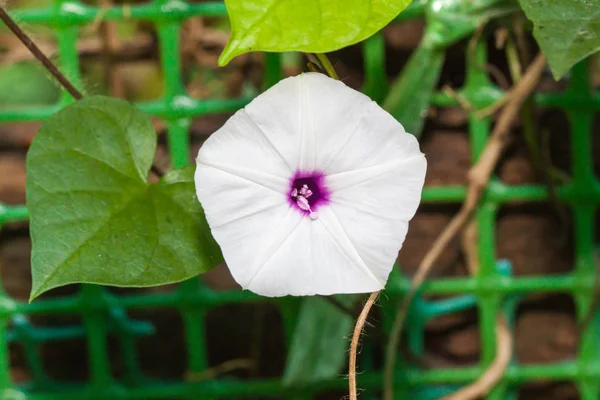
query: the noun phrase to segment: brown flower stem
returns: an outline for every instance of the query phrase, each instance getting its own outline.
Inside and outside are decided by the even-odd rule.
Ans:
[[[358,347],[363,328],[366,322],[370,310],[379,296],[380,292],[372,292],[362,310],[357,320],[354,330],[351,342],[349,362],[349,371],[348,375],[349,379],[349,388],[350,400],[357,400],[356,371],[356,360],[358,351]]]

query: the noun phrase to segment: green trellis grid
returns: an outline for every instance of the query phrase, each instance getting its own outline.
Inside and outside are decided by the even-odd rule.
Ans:
[[[84,285],[76,296],[37,300],[30,304],[17,302],[2,291],[0,295],[0,334],[6,339],[0,347],[0,388],[3,399],[51,400],[90,399],[229,399],[245,397],[284,397],[299,400],[308,400],[321,391],[346,387],[347,382],[341,379],[319,382],[299,388],[284,387],[278,379],[248,380],[223,380],[159,382],[144,376],[136,358],[135,340],[137,336],[152,334],[153,325],[127,318],[127,310],[172,307],[180,312],[185,328],[189,373],[199,373],[207,368],[204,323],[207,312],[220,305],[243,302],[263,302],[268,300],[245,292],[212,292],[195,279],[180,284],[176,291],[165,294],[147,294],[115,295],[98,286]],[[419,316],[420,322],[408,327],[411,347],[417,353],[424,320],[439,314],[476,306],[479,313],[482,357],[479,365],[462,368],[423,370],[407,366],[399,366],[396,379],[398,391],[443,385],[461,385],[476,380],[495,358],[495,326],[496,314],[502,309],[511,323],[519,296],[535,292],[561,292],[573,295],[580,319],[590,307],[595,278],[594,255],[594,218],[600,198],[600,184],[592,169],[591,137],[594,115],[600,108],[600,95],[589,88],[587,64],[581,63],[574,68],[567,91],[557,93],[538,93],[535,97],[536,106],[563,110],[571,125],[572,181],[558,189],[558,196],[571,206],[574,221],[575,265],[572,274],[512,278],[506,265],[497,262],[495,251],[495,223],[498,210],[504,204],[516,201],[539,202],[548,198],[547,190],[541,185],[507,186],[495,178],[490,182],[476,216],[479,239],[479,273],[474,277],[431,280],[424,285],[423,292],[429,294],[464,294],[443,303],[418,302],[425,311]],[[105,20],[148,20],[156,25],[161,47],[161,63],[167,87],[161,99],[138,105],[144,112],[166,120],[168,144],[173,166],[187,165],[190,155],[188,131],[192,118],[208,114],[234,111],[245,105],[250,99],[194,100],[186,94],[180,77],[179,34],[182,21],[193,16],[225,17],[227,9],[219,2],[192,4],[179,0],[159,0],[144,4],[102,9],[75,1],[57,1],[49,8],[22,10],[14,12],[19,21],[50,26],[57,35],[61,68],[76,84],[80,83],[76,42],[79,28],[94,21],[101,11]],[[598,399],[600,391],[600,370],[598,324],[594,323],[582,333],[577,359],[544,365],[521,365],[515,359],[497,386],[485,398],[490,399],[514,398],[517,385],[533,380],[546,379],[576,382],[583,400]],[[90,368],[90,383],[81,386],[51,381],[43,368],[38,347],[43,343],[83,336],[87,338]],[[486,63],[485,43],[480,43],[467,61],[467,80],[460,92],[475,108],[487,107],[503,95],[479,66]],[[378,34],[364,42],[365,91],[375,97],[385,92],[384,45],[382,34]],[[16,387],[11,380],[8,347],[13,340],[23,346],[32,377],[28,385]],[[72,100],[64,93],[61,101],[53,107],[0,111],[0,123],[45,119]],[[422,196],[425,203],[460,203],[465,197],[465,186],[426,187]],[[481,154],[490,132],[490,118],[479,119],[472,114],[468,117],[473,160]],[[394,274],[388,286],[387,301],[383,300],[383,326],[387,328],[398,301],[407,289],[409,282]],[[59,327],[34,327],[29,323],[28,315],[81,314],[83,326]],[[106,340],[108,332],[118,337],[126,369],[125,377],[120,382],[111,376]],[[297,299],[274,300],[281,310],[288,339],[292,332],[298,304]],[[28,220],[25,206],[0,205],[0,226],[11,222]],[[360,387],[378,389],[382,387],[382,372],[368,369],[369,357],[361,361],[368,372],[360,376]],[[281,78],[279,55],[267,54],[265,76],[267,87]],[[397,20],[422,16],[425,1],[414,2]],[[433,104],[440,107],[456,106],[456,101],[440,92],[433,97]],[[412,395],[407,398],[432,398],[430,394]]]

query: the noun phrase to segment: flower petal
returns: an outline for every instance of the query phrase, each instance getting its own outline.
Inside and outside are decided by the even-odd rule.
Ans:
[[[239,165],[223,163],[216,161],[208,161],[199,157],[196,164],[220,170],[231,175],[236,176],[248,181],[272,190],[280,194],[287,192],[289,188],[289,180],[279,176],[273,175],[269,173],[244,167]]]
[[[367,97],[349,88],[337,81],[328,81],[330,86],[338,86],[330,89],[337,94],[328,94],[324,88],[327,85],[321,84],[318,90],[314,90],[310,101],[315,113],[314,121],[315,133],[319,155],[316,167],[326,175],[336,174],[404,160],[421,154],[418,142],[414,136],[406,133],[400,123],[374,102],[370,101]],[[338,104],[334,103],[336,98],[345,99]],[[330,100],[327,104],[326,98]]]
[[[301,214],[290,208],[286,195],[278,193],[261,185],[224,171],[199,163],[196,169],[195,176],[197,196],[202,204],[213,235],[221,247],[225,259],[236,281],[245,288],[264,263],[259,261],[261,257],[266,259],[289,234],[302,218]]]
[[[397,219],[407,222],[412,219],[420,202],[420,198],[425,176],[427,161],[423,155],[418,155],[400,162],[333,175],[327,177],[326,184],[331,191],[331,206],[335,208],[339,203],[353,208],[356,213],[384,216],[390,219]]]
[[[367,97],[336,81],[314,72],[281,81],[232,117],[224,127],[209,138],[199,152],[196,179],[197,195],[203,206],[214,236],[236,281],[243,287],[265,296],[302,295],[371,292],[383,288],[419,202],[427,164],[414,137],[406,133],[396,120]],[[307,215],[300,210],[309,209],[312,192],[298,188],[290,199],[290,179],[300,171],[322,174],[329,203]]]
[[[245,289],[249,289],[259,294],[263,294],[252,289],[252,283],[256,281],[256,277],[263,273],[266,265],[296,231],[304,219],[301,214],[292,210],[287,205],[283,205],[269,210],[264,210],[240,220],[214,228],[212,231],[215,238],[222,248],[225,261],[237,283]],[[280,279],[293,279],[293,276],[284,277]],[[269,279],[277,280],[277,276]]]
[[[199,151],[197,161],[210,165],[216,164],[233,166],[251,171],[256,171],[282,178],[287,180],[295,168],[290,161],[297,159],[297,155],[288,153],[298,153],[298,150],[280,146],[276,137],[262,130],[252,119],[246,110],[242,109],[237,112],[217,131],[206,140]],[[254,101],[260,101],[260,97]]]
[[[305,73],[292,79],[298,80],[300,84],[303,109],[302,118],[302,148],[300,160],[300,168],[304,170],[316,170],[323,171],[323,167],[331,162],[332,158],[341,155],[341,149],[348,141],[372,100],[363,94],[350,88],[340,81],[329,78],[319,73]]]
[[[303,111],[303,100],[302,75],[282,80],[268,90],[257,97],[245,107],[245,111],[256,126],[288,166],[288,178],[298,168],[302,143],[302,134],[305,124],[302,117],[306,115]]]
[[[347,244],[344,239],[338,237],[338,228],[334,227],[331,232],[328,225],[323,220],[324,215],[319,211],[319,219],[313,221],[307,218],[303,218],[286,239],[260,268],[256,275],[246,287],[253,292],[265,296],[273,297],[289,295],[301,296],[306,295],[329,295],[339,293],[366,293],[382,289],[384,283],[375,278],[364,265],[359,265],[360,259],[355,252],[348,252]]]
[[[426,168],[426,159],[421,155],[409,159],[392,170],[365,178],[375,170],[366,169],[333,176],[327,183],[333,189],[329,208],[336,216],[356,251],[377,277],[386,281],[404,241],[408,228],[408,223],[414,215],[419,204]]]
[[[272,190],[262,185],[219,169],[199,163],[196,168],[195,175],[196,193],[203,207],[209,225],[213,228],[246,218],[262,211],[269,211],[284,204],[288,208],[286,195]]]

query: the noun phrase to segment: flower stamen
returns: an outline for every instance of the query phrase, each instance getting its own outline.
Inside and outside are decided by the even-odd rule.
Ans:
[[[318,214],[313,211],[308,200],[313,194],[312,190],[308,186],[307,184],[303,184],[300,189],[296,188],[293,189],[290,195],[292,199],[295,203],[301,210],[309,212],[309,217],[311,220],[315,220],[318,218]]]

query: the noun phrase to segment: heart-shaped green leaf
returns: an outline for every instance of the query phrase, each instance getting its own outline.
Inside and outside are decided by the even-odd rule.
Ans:
[[[534,24],[534,36],[547,59],[555,78],[559,79],[576,63],[600,49],[600,2],[593,0],[519,0],[526,15]]]
[[[336,50],[364,40],[385,26],[410,4],[412,0],[308,0],[304,1],[292,0],[225,0],[232,28],[231,37],[219,59],[219,65],[226,65],[234,56],[253,51],[269,51],[273,52],[296,51],[322,53]]]
[[[156,135],[151,123],[143,113],[125,101],[99,96],[86,98],[64,109],[45,121],[32,144],[27,159],[27,201],[30,212],[32,243],[32,299],[49,289],[72,283],[92,283],[119,286],[151,286],[180,281],[211,269],[221,260],[220,251],[212,237],[194,190],[193,168],[171,171],[156,184],[148,184],[147,177],[155,152]]]

